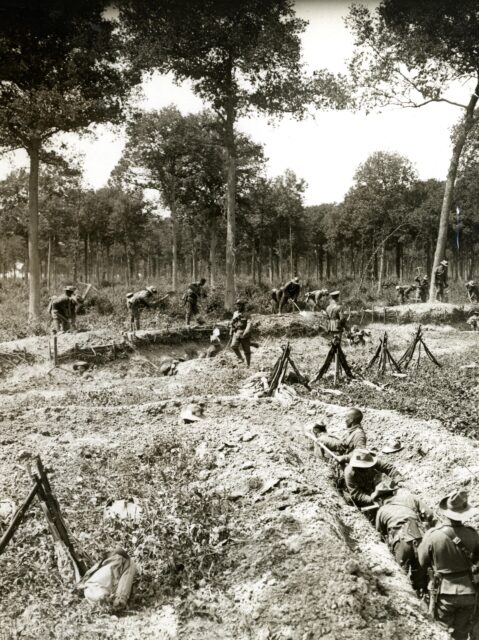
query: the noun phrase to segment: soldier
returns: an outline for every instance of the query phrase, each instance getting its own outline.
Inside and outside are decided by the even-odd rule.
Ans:
[[[420,565],[429,571],[430,579],[428,587],[430,595],[429,610],[436,619],[452,630],[452,635],[455,640],[467,640],[475,621],[478,594],[477,589],[479,576],[476,572],[479,568],[476,564],[479,560],[479,534],[474,528],[465,526],[464,522],[478,511],[468,503],[468,492],[461,488],[442,499],[439,504],[438,513],[440,520],[437,525],[427,532],[418,548],[418,557]]]
[[[376,528],[380,533],[400,566],[409,574],[414,588],[419,595],[426,591],[427,583],[427,573],[420,565],[417,556],[417,547],[423,537],[426,527],[424,520],[431,522],[433,518],[433,512],[406,489],[398,487],[394,480],[386,479],[376,486],[376,499],[381,505],[376,515]]]
[[[316,437],[318,441],[325,445],[330,450],[339,454],[339,462],[349,462],[349,454],[356,449],[366,449],[367,445],[366,435],[361,424],[363,417],[362,412],[356,408],[352,408],[346,413],[345,420],[347,430],[347,434],[340,439],[326,433],[326,428],[324,424],[318,423],[313,426],[313,433]]]
[[[409,294],[415,291],[416,287],[413,285],[397,285],[396,288],[398,299],[399,304],[405,304],[406,301],[409,300]]]
[[[468,298],[470,302],[476,302],[476,304],[479,300],[479,288],[477,282],[473,280],[466,282],[465,285],[467,292]]]
[[[281,299],[283,291],[284,290],[280,287],[281,288],[273,288],[271,291],[272,311],[273,313],[277,313],[279,308],[279,303]]]
[[[144,308],[153,308],[152,300],[153,296],[157,293],[157,289],[152,286],[148,286],[145,290],[141,290],[135,293],[128,293],[126,297],[127,299],[127,308],[130,313],[130,331],[140,330],[140,317],[141,313]]]
[[[417,292],[417,301],[423,302],[427,302],[428,297],[429,285],[429,280],[427,275],[422,276],[418,275],[415,279],[417,286],[416,290]]]
[[[392,464],[379,459],[370,451],[366,449],[357,449],[352,453],[350,461],[344,472],[345,483],[348,490],[355,505],[359,507],[369,507],[375,505],[376,491],[376,487],[382,479],[381,474],[385,474],[396,480],[401,478],[399,473]]]
[[[365,346],[366,342],[365,338],[366,336],[371,337],[371,332],[363,329],[359,329],[358,325],[353,325],[347,335],[349,342],[350,346],[359,346],[357,345]]]
[[[242,348],[246,361],[247,366],[249,369],[251,356],[251,343],[250,339],[251,327],[251,320],[248,314],[245,313],[245,302],[242,300],[237,300],[235,305],[236,307],[230,326],[231,347],[240,361],[244,361],[240,348]]]
[[[299,283],[299,277],[295,277],[284,286],[280,289],[281,295],[279,299],[279,304],[278,313],[281,314],[284,304],[291,300],[296,304],[300,291],[301,287]]]
[[[206,283],[206,278],[201,278],[200,282],[191,283],[188,288],[183,297],[183,301],[186,308],[186,325],[189,326],[192,315],[198,315],[199,311],[198,306],[199,297],[206,298],[206,293],[203,287]]]
[[[62,295],[53,298],[50,303],[48,309],[52,319],[52,329],[56,332],[66,332],[72,328],[75,329],[76,319],[76,311],[82,299],[74,296],[75,288],[72,286],[66,286]]]
[[[475,314],[473,314],[467,319],[467,323],[471,328],[472,331],[477,332],[479,329],[479,315]]]
[[[328,289],[317,289],[319,290],[310,291],[305,294],[305,303],[312,303],[313,310],[317,310],[320,306],[321,300],[329,294]]]
[[[434,275],[436,294],[436,300],[438,301],[445,302],[447,297],[448,277],[448,261],[444,259],[436,269]]]
[[[345,326],[345,320],[342,305],[339,304],[340,291],[334,291],[329,294],[331,301],[326,310],[326,315],[328,319],[328,332],[336,335],[341,334]]]

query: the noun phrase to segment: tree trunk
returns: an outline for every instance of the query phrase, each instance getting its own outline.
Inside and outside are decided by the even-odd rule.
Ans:
[[[171,280],[172,291],[176,292],[178,287],[178,231],[177,208],[176,198],[175,187],[172,188],[174,189],[171,208],[172,237],[172,282]]]
[[[382,283],[384,270],[385,248],[385,243],[383,242],[381,246],[380,252],[379,269],[378,275],[377,292],[378,294],[381,293],[382,287]]]
[[[395,255],[395,266],[396,276],[399,281],[401,281],[402,280],[401,275],[402,253],[402,246],[398,240],[396,243],[395,250],[396,248]]]
[[[51,234],[49,234],[48,239],[48,244],[47,265],[47,288],[49,294],[51,290],[51,265],[52,245],[52,241]]]
[[[294,270],[293,252],[292,231],[291,221],[289,221],[289,239],[290,259],[290,277],[291,279],[295,275]]]
[[[273,252],[273,248],[270,244],[269,249],[269,277],[270,285],[273,286],[274,280],[274,269]]]
[[[41,294],[40,271],[39,244],[38,240],[39,230],[38,193],[39,167],[40,140],[32,140],[29,150],[30,165],[29,186],[29,221],[28,244],[28,262],[29,284],[29,306],[28,313],[30,319],[38,320],[40,316],[40,298]]]
[[[229,311],[233,311],[235,299],[235,276],[236,266],[235,243],[236,221],[236,154],[234,132],[234,124],[235,114],[231,99],[228,105],[226,128],[227,126],[226,139],[227,165],[227,193],[226,204],[227,222],[226,245],[225,294],[225,309]]]
[[[434,274],[441,261],[445,259],[445,254],[449,217],[453,196],[454,187],[456,179],[459,161],[468,136],[474,124],[474,111],[478,101],[479,93],[479,83],[478,83],[470,99],[453,148],[447,176],[439,223],[439,228],[430,282],[429,301],[433,302],[435,298]]]
[[[285,284],[283,281],[283,258],[282,245],[282,241],[280,236],[278,236],[278,275],[280,282],[281,285]]]
[[[214,289],[215,285],[215,279],[216,259],[217,237],[217,231],[216,227],[215,220],[211,220],[210,225],[210,239],[209,254],[208,267],[210,288]]]
[[[256,284],[256,255],[255,244],[253,241],[252,247],[251,264],[252,280],[253,284]]]

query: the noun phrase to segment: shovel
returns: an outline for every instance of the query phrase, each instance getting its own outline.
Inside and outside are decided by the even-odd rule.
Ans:
[[[314,312],[310,311],[308,311],[300,310],[298,306],[294,300],[292,300],[293,305],[295,306],[301,316],[305,318],[311,319],[315,317],[315,316]]]

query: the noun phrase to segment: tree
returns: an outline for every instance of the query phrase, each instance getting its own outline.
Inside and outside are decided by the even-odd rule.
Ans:
[[[231,311],[235,297],[235,258],[237,163],[237,147],[234,127],[238,118],[256,110],[272,115],[279,115],[286,112],[302,115],[311,101],[321,106],[344,102],[343,95],[330,73],[322,72],[306,78],[302,68],[300,38],[306,23],[296,17],[292,0],[202,0],[188,3],[188,13],[185,17],[185,6],[175,0],[120,0],[120,17],[125,29],[125,37],[132,60],[142,69],[172,72],[178,81],[191,80],[194,91],[216,112],[222,124],[222,141],[226,151],[227,185],[226,281],[225,304]]]
[[[378,242],[373,248],[372,258],[379,256],[378,282],[377,287],[379,293],[382,287],[386,246],[395,238],[397,243],[399,230],[406,225],[405,214],[408,209],[408,195],[416,181],[416,174],[409,160],[397,154],[381,152],[375,152],[356,170],[354,177],[354,185],[347,195],[348,206],[353,208],[356,216],[364,220],[366,233],[371,237],[377,238]]]
[[[477,118],[477,104],[479,97],[479,6],[476,0],[421,0],[382,0],[374,15],[364,6],[356,5],[351,8],[348,23],[356,37],[356,51],[350,66],[353,81],[359,89],[359,102],[369,107],[387,104],[393,104],[409,107],[419,107],[432,102],[449,102],[464,110],[461,122],[454,132],[452,152],[445,186],[431,280],[430,299],[434,299],[434,270],[445,256],[449,213],[451,208],[458,167],[462,152]],[[475,87],[467,102],[462,104],[448,98],[448,91],[453,83],[459,80],[472,82]]]
[[[78,131],[92,124],[118,120],[122,111],[122,101],[135,77],[117,64],[119,42],[112,22],[106,19],[103,12],[106,4],[105,0],[78,0],[72,3],[68,0],[25,0],[21,3],[9,3],[3,6],[0,27],[0,145],[8,149],[24,148],[28,154],[30,162],[29,185],[29,221],[28,236],[29,258],[29,317],[38,317],[40,310],[40,267],[38,241],[39,226],[38,215],[38,186],[40,161],[50,158],[48,146],[54,136],[60,132]]]

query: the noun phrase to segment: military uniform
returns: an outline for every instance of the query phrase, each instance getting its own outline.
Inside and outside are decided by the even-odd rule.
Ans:
[[[198,306],[199,298],[207,296],[203,288],[204,284],[203,282],[196,282],[190,284],[183,298],[186,309],[186,324],[189,326],[192,315],[198,315],[199,311]]]
[[[348,433],[340,439],[328,434],[320,434],[317,439],[329,449],[342,455],[350,453],[356,448],[366,449],[367,445],[367,440],[366,435],[361,425],[354,424],[348,427]]]
[[[415,290],[415,286],[411,285],[403,285],[405,286],[398,285],[396,288],[398,299],[399,304],[405,304],[406,300],[410,299],[409,298],[409,294]]]
[[[427,276],[422,277],[418,276],[415,278],[415,282],[417,282],[417,300],[421,302],[427,302],[428,297],[429,285],[429,281]]]
[[[130,313],[130,326],[132,331],[140,329],[140,316],[143,309],[152,307],[150,300],[154,294],[150,291],[146,289],[135,293],[127,295],[127,307]]]
[[[326,313],[328,320],[328,331],[331,333],[341,333],[344,327],[344,318],[343,307],[337,302],[339,301],[333,299],[326,309]]]
[[[434,278],[436,291],[436,299],[439,301],[445,301],[445,291],[448,285],[448,266],[441,263],[435,270]]]
[[[279,313],[281,313],[283,306],[290,300],[297,302],[298,297],[300,292],[300,286],[299,282],[295,279],[293,279],[286,284],[281,290],[281,294],[279,300]]]
[[[376,515],[376,528],[386,541],[397,562],[406,572],[411,574],[411,579],[414,589],[419,592],[425,591],[427,584],[427,572],[419,563],[417,556],[417,547],[423,537],[425,528],[422,519],[426,518],[431,521],[433,515],[429,508],[406,489],[397,489],[393,494],[383,498],[383,502]]]
[[[434,612],[436,619],[454,630],[452,635],[457,640],[467,640],[475,620],[477,592],[471,577],[471,564],[479,560],[479,533],[474,529],[448,518],[427,532],[418,548],[418,557],[420,565],[426,569],[433,569],[438,576],[440,583],[438,587],[437,600]],[[470,554],[471,558],[467,557],[465,552],[458,545],[459,539]],[[430,581],[430,590],[433,585]]]
[[[465,285],[468,295],[469,301],[472,302],[478,302],[479,300],[479,288],[477,282],[473,281],[468,281]]]
[[[354,468],[350,462],[344,471],[344,476],[346,487],[354,502],[358,507],[362,507],[374,505],[375,501],[371,496],[375,490],[376,486],[381,480],[383,473],[394,479],[400,479],[400,475],[392,464],[378,459],[373,466],[366,468]]]
[[[248,368],[250,364],[251,354],[251,343],[250,339],[251,325],[251,318],[245,313],[243,309],[239,310],[235,311],[230,325],[231,345],[232,349],[240,360],[243,361],[243,357],[241,353],[240,347],[242,348]]]
[[[56,332],[67,331],[71,328],[75,328],[77,301],[73,295],[68,295],[66,293],[53,298],[49,306],[50,314],[52,318],[52,327]]]

